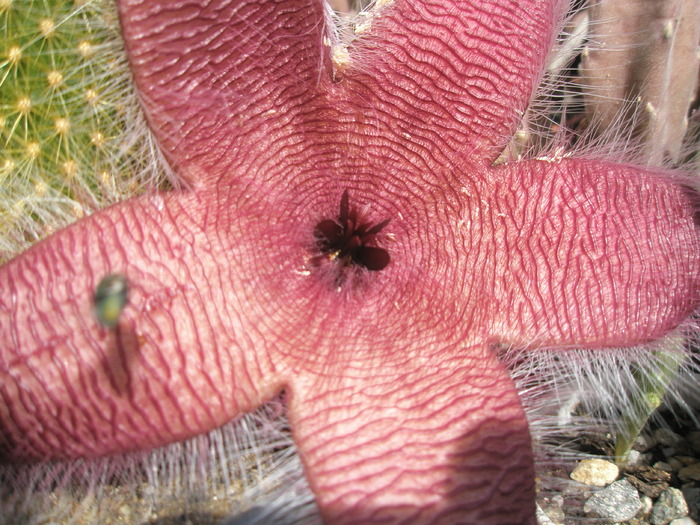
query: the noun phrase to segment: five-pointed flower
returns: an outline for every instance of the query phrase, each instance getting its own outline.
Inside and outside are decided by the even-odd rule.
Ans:
[[[208,431],[286,391],[293,435],[321,512],[329,523],[534,523],[534,473],[529,432],[516,390],[492,349],[498,344],[556,347],[630,345],[659,338],[685,320],[697,305],[700,243],[689,200],[669,176],[627,165],[566,156],[493,165],[522,115],[542,71],[559,9],[548,0],[397,0],[379,3],[347,48],[336,44],[321,0],[121,0],[121,21],[129,58],[147,116],[170,163],[186,183],[187,189],[137,198],[102,211],[50,237],[0,269],[0,451],[6,460],[94,456],[160,445]],[[94,317],[93,295],[104,277],[125,276],[129,295],[112,328]]]

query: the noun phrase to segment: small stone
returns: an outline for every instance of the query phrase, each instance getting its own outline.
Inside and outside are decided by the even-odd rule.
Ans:
[[[678,473],[679,478],[683,481],[700,481],[700,463],[695,463],[695,464],[687,466],[681,469]]]
[[[647,434],[640,434],[635,440],[634,444],[634,448],[641,452],[645,452],[650,449],[656,445],[655,439],[651,436]]]
[[[697,525],[695,521],[691,518],[689,517],[685,517],[677,519],[676,519],[670,522],[669,525]]]
[[[675,472],[676,472],[683,468],[684,466],[679,460],[674,457],[668,458],[667,464],[668,463],[672,468],[674,473]]]
[[[686,440],[691,450],[696,454],[700,455],[700,431],[690,431],[686,436]]]
[[[700,488],[694,487],[689,487],[681,489],[687,504],[689,508],[689,513],[692,518],[697,521],[700,521]]]
[[[558,495],[551,498],[542,498],[538,503],[537,509],[538,513],[537,516],[539,525],[543,525],[543,523],[552,523],[553,525],[557,525],[565,523],[566,517],[562,507],[564,501],[562,495]],[[544,514],[549,522],[547,522],[541,514]]]
[[[672,466],[665,462],[660,461],[656,461],[658,462],[654,463],[653,468],[666,472],[672,472],[674,471]]]
[[[681,491],[675,488],[667,488],[659,497],[653,507],[650,520],[652,525],[666,525],[673,520],[687,516],[689,512],[689,508]]]
[[[675,455],[676,459],[685,466],[694,465],[692,464],[698,463],[698,458],[696,458],[691,456],[679,455]]]
[[[641,499],[642,504],[642,508],[640,512],[641,516],[647,516],[651,511],[653,507],[653,501],[650,497],[646,495],[642,495],[640,499]]]
[[[584,512],[615,522],[622,522],[630,520],[639,512],[642,507],[642,503],[636,489],[626,480],[621,480],[611,484],[610,486],[594,494],[588,499],[584,505]]]
[[[580,462],[572,472],[570,476],[573,480],[589,485],[603,487],[608,485],[617,479],[619,472],[619,468],[612,462],[600,459],[588,459]]]
[[[678,451],[675,447],[664,447],[660,450],[664,456],[664,457],[669,458],[673,456],[675,456]]]
[[[654,438],[660,445],[668,447],[677,447],[683,442],[683,438],[679,435],[667,428],[660,428],[654,431]]]
[[[547,515],[540,507],[541,506],[537,505],[536,510],[536,516],[537,524],[540,525],[555,525],[552,521]]]
[[[626,459],[626,465],[629,466],[635,466],[639,464],[641,459],[642,459],[642,454],[638,451],[633,449],[629,451],[629,452]]]

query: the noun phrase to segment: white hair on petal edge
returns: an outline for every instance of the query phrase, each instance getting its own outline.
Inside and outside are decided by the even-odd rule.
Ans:
[[[581,485],[571,480],[569,474],[580,460],[601,456],[614,460],[616,440],[629,431],[628,424],[640,431],[649,425],[647,421],[649,396],[660,395],[659,403],[670,414],[697,428],[700,370],[696,352],[688,343],[698,337],[689,337],[690,326],[653,344],[630,348],[595,350],[545,350],[528,352],[514,349],[504,349],[500,357],[511,371],[529,420],[535,454],[538,488],[538,501],[545,509],[554,497],[564,498],[563,513],[576,523],[587,521],[582,509],[586,497],[590,496],[590,486],[587,493]],[[650,393],[639,385],[648,379],[655,380],[666,375],[669,360],[677,365],[675,376],[663,391]],[[656,411],[649,420],[653,426],[664,426],[666,422]]]
[[[276,399],[252,413],[208,434],[145,453],[136,453],[118,457],[34,465],[0,466],[0,504],[2,523],[22,525],[51,521],[55,523],[105,523],[118,516],[125,523],[180,523],[185,516],[199,523],[255,523],[245,520],[252,516],[269,518],[284,516],[282,523],[314,523],[317,519],[313,496],[307,485],[291,438],[282,403]]]
[[[563,511],[569,524],[593,521],[582,509],[586,495],[580,485],[570,479],[569,474],[577,462],[593,452],[590,443],[596,441],[595,456],[606,455],[614,459],[615,445],[634,438],[638,430],[666,425],[663,417],[682,420],[684,425],[697,428],[700,393],[700,368],[697,319],[691,318],[684,325],[662,340],[632,348],[587,350],[581,349],[503,349],[499,356],[510,370],[526,410],[533,438],[538,476],[538,500],[544,508],[554,495],[564,501]],[[592,49],[605,50],[622,61],[618,65],[613,58],[602,60],[611,63],[605,73],[620,83],[628,65],[630,46],[612,47],[601,29],[609,30],[615,20],[595,18],[585,2],[582,8],[570,11],[552,55],[545,76],[518,131],[502,156],[502,161],[517,158],[558,158],[568,156],[650,166],[662,177],[671,177],[679,183],[698,190],[698,121],[689,96],[684,102],[688,120],[675,122],[682,130],[683,140],[672,143],[668,137],[675,134],[664,131],[660,139],[648,114],[649,100],[659,100],[658,107],[667,104],[672,85],[651,86],[652,80],[629,86],[629,93],[634,97],[610,100],[600,87],[587,86],[586,55]],[[677,50],[673,45],[659,51],[656,61],[671,63]],[[610,112],[601,118],[594,109],[593,98],[602,100],[594,107],[604,107]],[[694,70],[692,61],[688,64],[689,76],[697,78],[697,56]],[[679,20],[674,20],[675,27],[683,27]]]

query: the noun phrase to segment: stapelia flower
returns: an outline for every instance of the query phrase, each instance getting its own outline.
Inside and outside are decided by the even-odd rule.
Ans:
[[[534,523],[534,472],[529,430],[515,387],[493,350],[494,345],[601,348],[636,344],[660,338],[686,320],[697,306],[700,242],[690,201],[668,174],[606,161],[563,156],[494,164],[516,127],[541,74],[559,12],[555,2],[542,0],[398,0],[379,4],[347,48],[336,43],[321,0],[188,1],[121,0],[120,15],[130,62],[149,122],[170,162],[188,189],[137,198],[95,214],[41,242],[0,269],[0,450],[5,460],[92,457],[154,447],[206,432],[258,407],[285,390],[293,436],[323,517],[330,523]],[[95,294],[121,282],[118,293]]]

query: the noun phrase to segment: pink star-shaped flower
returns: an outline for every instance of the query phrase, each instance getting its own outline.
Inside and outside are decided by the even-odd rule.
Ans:
[[[683,322],[698,305],[700,274],[700,241],[689,200],[669,175],[601,160],[560,157],[493,165],[516,127],[542,71],[559,12],[553,0],[396,1],[379,3],[347,49],[336,44],[321,0],[122,0],[120,8],[127,51],[148,118],[170,162],[188,189],[137,198],[102,211],[54,235],[0,269],[0,454],[8,461],[103,455],[154,447],[209,431],[285,392],[293,435],[321,512],[328,523],[534,523],[534,473],[529,431],[515,388],[491,348],[498,344],[538,347],[598,347],[631,345],[659,338]],[[128,301],[112,328],[96,322],[91,299],[105,276],[125,275],[129,288]]]

